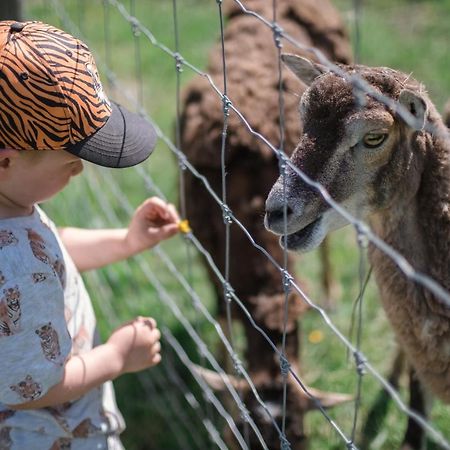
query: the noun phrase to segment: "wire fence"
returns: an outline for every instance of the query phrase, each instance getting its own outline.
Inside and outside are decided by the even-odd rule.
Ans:
[[[278,59],[280,126],[280,143],[269,142],[261,133],[254,130],[250,122],[233,103],[227,91],[227,64],[225,52],[223,5],[221,0],[217,0],[217,15],[222,46],[223,90],[218,88],[218,81],[183,57],[180,51],[180,39],[178,28],[177,0],[172,1],[175,47],[171,49],[159,40],[157,36],[136,17],[136,6],[133,0],[127,5],[117,0],[103,0],[105,59],[96,54],[96,59],[114,90],[118,91],[142,114],[154,125],[160,138],[179,162],[180,210],[182,217],[187,217],[183,176],[186,170],[196,177],[223,211],[224,220],[225,262],[223,274],[192,231],[185,235],[187,270],[180,270],[179,266],[160,246],[154,249],[155,256],[166,269],[195,312],[195,320],[189,321],[176,300],[150,266],[147,255],[137,257],[138,266],[144,277],[153,287],[159,299],[172,313],[195,345],[203,366],[207,363],[219,374],[248,428],[242,433],[225,405],[198,374],[191,360],[168,326],[162,325],[164,339],[173,351],[173,358],[191,374],[198,385],[201,398],[197,399],[179,376],[171,358],[162,365],[166,379],[149,377],[142,373],[139,378],[145,392],[154,399],[156,393],[165,395],[161,401],[161,412],[173,411],[168,418],[168,426],[172,426],[180,448],[227,448],[219,422],[213,418],[220,417],[234,436],[240,448],[249,449],[248,437],[249,429],[256,435],[262,449],[269,448],[243,400],[241,395],[217,360],[201,332],[199,318],[208,322],[232,359],[237,375],[246,382],[278,435],[282,450],[291,448],[286,436],[287,378],[293,377],[305,394],[314,400],[300,374],[292,367],[285,354],[285,343],[288,308],[288,296],[291,290],[296,291],[312,309],[318,313],[326,325],[353,357],[357,379],[351,431],[347,431],[320,403],[316,402],[323,418],[346,448],[356,449],[356,434],[361,403],[363,375],[368,373],[387,391],[402,412],[416,421],[442,448],[450,449],[450,444],[441,431],[406,405],[397,391],[370,362],[368,357],[361,351],[362,305],[366,284],[365,252],[369,242],[391,258],[408,279],[413,280],[439,298],[446,307],[450,307],[450,294],[433,279],[416,269],[404,257],[374,234],[366,223],[353,216],[333,199],[323,185],[313,180],[291,163],[284,150],[284,131],[281,51],[284,41],[310,53],[330,70],[346,79],[353,87],[357,99],[367,95],[396,111],[412,127],[416,127],[416,119],[408,111],[377,91],[356,75],[349,75],[330,61],[318,49],[306,47],[283,30],[277,22],[277,1],[273,0],[273,17],[267,18],[247,8],[244,1],[232,0],[243,12],[268,27],[273,33]],[[357,339],[355,346],[338,327],[318,302],[312,300],[287,270],[287,254],[284,252],[284,262],[280,265],[267,250],[260,245],[227,205],[227,174],[226,159],[228,119],[234,113],[250,133],[278,156],[280,171],[286,193],[286,168],[290,169],[308,185],[319,192],[325,202],[342,216],[355,228],[359,250],[359,273],[358,318],[356,328]],[[229,281],[230,251],[230,226],[233,224],[240,228],[254,247],[264,254],[281,274],[285,296],[283,344],[279,349],[252,316],[244,302],[236,295]],[[195,168],[180,148],[181,71],[188,69],[207,80],[223,107],[223,123],[221,149],[222,192],[220,196],[213,189],[205,176]],[[277,422],[267,404],[261,397],[236,348],[230,309],[231,301],[239,307],[248,321],[267,341],[267,350],[278,356],[284,382],[281,423]],[[176,108],[175,143],[166,135],[143,108],[144,84],[141,52],[144,45],[151,45],[173,60],[176,73],[175,100]],[[133,39],[135,70],[136,95],[131,94],[129,88],[121,83],[113,71],[113,49],[111,45],[110,11],[114,9],[128,26]],[[127,196],[115,183],[110,171],[91,169],[85,178],[94,204],[91,213],[104,216],[101,222],[115,227],[122,221],[108,205],[109,201],[104,192],[111,192],[123,211],[129,215],[134,210]],[[223,286],[226,300],[227,329],[223,329],[207,308],[193,281],[192,262],[196,254],[202,254]],[[51,4],[59,17],[64,28],[88,42],[61,0],[51,0]],[[143,167],[137,167],[134,172],[148,190],[165,199],[164,194]],[[187,408],[193,411],[205,430],[210,442],[206,445],[189,425],[190,413],[186,413]],[[120,322],[112,304],[103,301],[98,304],[112,325]],[[94,275],[89,275],[99,290],[108,291],[108,284]],[[166,381],[171,380],[171,386],[180,391],[180,396],[171,396]],[[131,313],[137,309],[130,299],[126,299],[126,306]],[[355,1],[355,19],[360,15],[361,3]],[[284,195],[284,215],[286,228],[287,202]],[[103,297],[110,299],[114,298],[114,292],[106,292]],[[107,271],[112,278],[116,269],[112,268]],[[436,134],[437,130],[429,126],[427,131]],[[360,32],[358,23],[356,29],[356,43]],[[82,24],[83,18],[78,16],[78,23]]]

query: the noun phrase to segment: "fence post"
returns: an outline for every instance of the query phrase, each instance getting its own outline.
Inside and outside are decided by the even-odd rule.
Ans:
[[[15,20],[20,21],[23,17],[22,11],[23,13],[23,0],[2,0],[0,3],[0,20]]]

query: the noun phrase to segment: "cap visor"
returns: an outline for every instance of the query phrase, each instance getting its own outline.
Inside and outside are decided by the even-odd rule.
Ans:
[[[137,114],[129,111],[125,108],[111,101],[112,111],[111,115],[103,127],[87,138],[65,150],[83,159],[104,167],[123,168],[133,166],[140,163],[150,156],[156,144],[157,138],[156,132],[152,125],[145,119]]]

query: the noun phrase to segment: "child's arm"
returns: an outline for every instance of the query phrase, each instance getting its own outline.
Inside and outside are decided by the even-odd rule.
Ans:
[[[59,230],[60,236],[80,272],[98,268],[117,261],[125,259],[144,250],[152,247],[161,241],[170,237],[177,233],[179,218],[174,206],[156,197],[152,197],[144,202],[137,208],[127,229],[113,229],[91,230],[72,228],[63,228]]]
[[[160,333],[156,326],[156,322],[151,318],[138,317],[134,320],[123,325],[114,331],[106,343],[97,347],[81,355],[71,357],[66,362],[62,381],[53,387],[43,396],[37,400],[27,402],[16,405],[8,405],[12,409],[34,409],[52,406],[77,399],[89,391],[107,381],[112,380],[124,373],[139,371],[157,364],[161,361],[160,350]]]

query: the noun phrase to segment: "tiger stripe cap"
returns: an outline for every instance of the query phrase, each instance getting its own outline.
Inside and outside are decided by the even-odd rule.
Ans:
[[[102,87],[94,59],[86,44],[67,33],[52,26],[36,21],[24,22],[2,21],[0,25],[0,148],[10,148],[20,150],[65,150],[95,164],[108,167],[128,167],[140,163],[150,155],[156,143],[156,132],[149,122],[140,116],[109,100]]]

